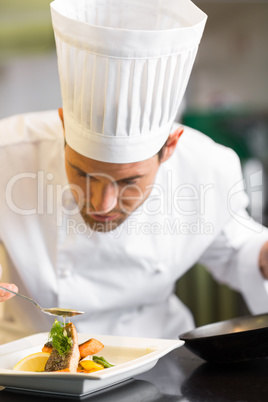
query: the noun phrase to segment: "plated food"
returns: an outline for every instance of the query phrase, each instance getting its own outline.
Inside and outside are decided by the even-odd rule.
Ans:
[[[75,327],[73,323],[66,324],[55,320],[50,332],[48,342],[43,346],[42,351],[26,356],[15,365],[13,369],[22,371],[49,372],[90,373],[108,368],[114,366],[100,356],[95,356],[95,354],[100,352],[105,346],[98,340],[93,337],[78,345],[78,335]]]
[[[90,365],[94,362],[101,363],[105,365],[102,355],[109,363],[113,363],[113,367],[91,372],[77,372],[73,373],[65,372],[45,372],[44,368],[49,356],[42,354],[50,352],[42,352],[42,348],[49,341],[49,335],[47,332],[39,333],[4,344],[0,346],[0,384],[8,389],[13,389],[19,392],[23,391],[28,392],[39,392],[55,397],[55,395],[73,397],[84,397],[93,393],[118,384],[131,378],[141,374],[153,368],[159,359],[168,353],[184,344],[181,340],[147,338],[141,338],[107,335],[92,333],[78,333],[78,347],[93,338],[102,343],[104,347],[101,351],[95,354],[82,358],[79,363],[83,361]],[[20,362],[21,368],[13,370],[13,367]],[[40,367],[43,357],[46,359],[45,363]],[[96,359],[101,360],[101,362],[97,362]]]

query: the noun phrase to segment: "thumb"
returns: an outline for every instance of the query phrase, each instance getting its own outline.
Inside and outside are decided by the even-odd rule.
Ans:
[[[12,291],[17,293],[18,291],[18,287],[16,285],[8,283],[0,283],[0,302],[6,301],[7,300],[11,298],[15,295],[3,289],[1,289],[1,286],[5,287],[4,288],[12,290]]]
[[[13,294],[6,291],[0,288],[0,302],[5,301],[9,299],[14,296]],[[18,289],[16,285],[8,283],[0,283],[0,286],[2,286],[15,292],[18,292]],[[0,278],[1,280],[3,270],[1,264],[0,265]]]

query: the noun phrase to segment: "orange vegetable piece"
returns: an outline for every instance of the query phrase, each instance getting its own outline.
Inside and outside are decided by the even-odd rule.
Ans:
[[[94,338],[92,338],[79,345],[80,357],[81,359],[89,355],[92,355],[97,353],[101,351],[104,347],[104,345],[99,341]]]
[[[53,348],[52,346],[49,346],[45,344],[42,349],[42,352],[47,353],[51,353]]]
[[[103,366],[91,360],[82,360],[81,362],[80,360],[80,365],[84,371],[84,372],[88,372],[88,373],[96,371],[103,370],[104,368]]]

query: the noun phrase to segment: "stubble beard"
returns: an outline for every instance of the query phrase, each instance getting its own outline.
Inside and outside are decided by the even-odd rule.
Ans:
[[[105,222],[96,221],[83,207],[80,211],[80,213],[86,225],[92,230],[98,232],[104,232],[102,233],[113,231],[125,221],[129,214],[125,213],[121,213],[120,217],[113,221]]]

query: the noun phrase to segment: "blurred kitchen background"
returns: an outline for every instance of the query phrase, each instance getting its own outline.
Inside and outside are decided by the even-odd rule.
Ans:
[[[251,202],[249,209],[254,218],[266,225],[268,224],[268,200],[266,189],[268,170],[268,6],[267,0],[209,0],[196,0],[195,2],[209,17],[182,108],[179,114],[180,121],[205,133],[218,142],[231,147],[237,152],[241,160],[245,177],[245,183]],[[61,104],[54,40],[50,17],[49,0],[0,0],[0,118],[19,113],[58,108]],[[177,290],[180,297],[193,311],[197,325],[199,325],[247,314],[247,309],[240,295],[215,282],[202,266],[196,265],[178,282]]]

